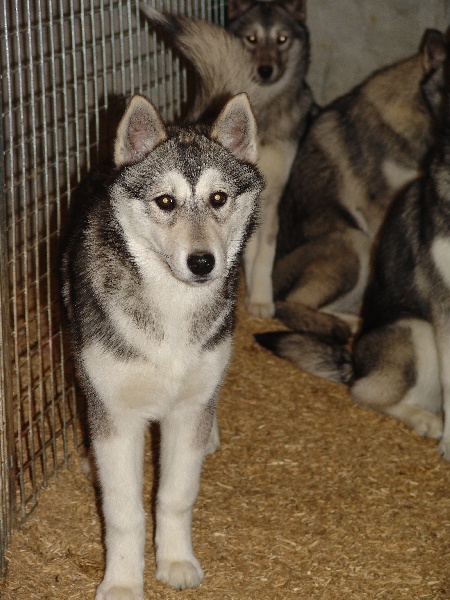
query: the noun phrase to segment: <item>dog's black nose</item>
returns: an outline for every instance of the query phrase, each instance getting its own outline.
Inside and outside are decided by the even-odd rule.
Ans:
[[[271,76],[273,72],[273,67],[269,65],[262,65],[258,67],[258,73],[262,80],[268,80]]]
[[[198,252],[188,256],[187,261],[188,266],[191,272],[196,275],[206,275],[210,273],[213,269],[215,264],[215,259],[213,255],[209,253],[203,252]]]

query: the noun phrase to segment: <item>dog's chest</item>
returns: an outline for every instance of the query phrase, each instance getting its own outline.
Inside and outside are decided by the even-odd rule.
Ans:
[[[85,370],[110,414],[118,414],[130,409],[138,411],[147,419],[158,420],[162,418],[178,403],[203,403],[213,395],[229,359],[229,345],[225,344],[217,348],[213,352],[201,353],[192,348],[182,348],[172,345],[163,344],[154,347],[152,357],[122,361],[95,345],[85,348],[82,358]]]
[[[165,289],[149,294],[141,293],[141,313],[152,315],[147,319],[136,319],[127,303],[111,304],[109,313],[117,331],[134,352],[134,358],[123,360],[100,343],[94,343],[83,349],[82,356],[84,369],[99,395],[110,411],[120,411],[124,409],[137,409],[148,419],[160,419],[176,403],[184,400],[195,402],[199,397],[212,396],[228,362],[231,343],[230,338],[213,348],[205,349],[205,342],[220,324],[216,318],[212,318],[204,303],[199,301],[204,295],[201,289],[184,290],[184,295],[178,291]]]

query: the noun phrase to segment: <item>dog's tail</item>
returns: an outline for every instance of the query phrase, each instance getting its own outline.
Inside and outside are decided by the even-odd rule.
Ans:
[[[198,118],[210,104],[212,100],[225,101],[230,97],[242,92],[246,92],[253,106],[258,103],[257,85],[253,78],[251,56],[240,40],[221,27],[203,20],[196,20],[180,15],[176,15],[158,10],[141,2],[140,9],[153,28],[163,34],[167,39],[192,65],[199,76],[199,90],[197,90],[196,104],[191,118]]]
[[[353,370],[351,353],[343,343],[335,341],[329,338],[324,338],[314,334],[285,331],[273,331],[254,335],[256,342],[276,355],[289,360],[302,370],[328,380],[349,385],[353,382]]]

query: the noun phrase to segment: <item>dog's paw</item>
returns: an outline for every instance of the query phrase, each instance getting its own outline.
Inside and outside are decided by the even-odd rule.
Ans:
[[[189,588],[195,588],[199,586],[204,577],[203,571],[198,561],[194,557],[190,560],[180,561],[173,561],[163,560],[159,562],[156,574],[156,578],[163,583],[168,584],[177,589],[181,590]]]
[[[431,413],[427,413],[426,414],[424,410],[424,415],[426,415],[426,418],[421,418],[420,422],[416,423],[414,429],[416,433],[422,437],[426,438],[437,439],[435,440],[441,439],[443,430],[443,424],[442,419],[438,416]]]
[[[275,306],[273,302],[264,302],[266,303],[258,302],[253,302],[247,299],[246,305],[247,309],[254,317],[267,319],[273,317],[275,313]]]
[[[142,589],[138,589],[135,587],[125,587],[114,585],[110,586],[101,584],[98,589],[94,600],[144,600],[144,597]]]
[[[438,446],[438,451],[441,456],[447,460],[450,461],[450,438],[446,437],[443,437],[440,442]]]

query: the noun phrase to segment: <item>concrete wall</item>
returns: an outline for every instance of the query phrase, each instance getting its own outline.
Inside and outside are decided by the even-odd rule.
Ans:
[[[450,24],[450,0],[307,0],[307,19],[311,34],[312,54],[308,80],[316,96],[316,100],[323,104],[346,92],[377,68],[413,54],[417,51],[421,37],[426,28],[431,27],[446,31]]]

